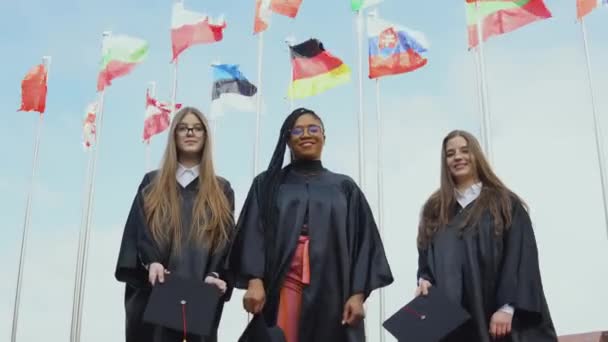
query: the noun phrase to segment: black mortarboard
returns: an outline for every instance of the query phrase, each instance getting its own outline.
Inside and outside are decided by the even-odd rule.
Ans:
[[[221,294],[218,288],[213,285],[207,284],[202,280],[186,279],[174,275],[166,274],[164,283],[157,282],[153,288],[143,318],[145,322],[165,327],[177,331],[195,335],[206,336],[211,334],[214,328],[218,306]]]
[[[239,338],[238,342],[286,342],[286,339],[282,330],[282,329],[277,326],[272,327],[268,327],[262,315],[259,314],[254,316],[247,326],[241,337]]]
[[[387,320],[383,323],[384,328],[400,341],[432,342],[436,342],[460,326],[468,320],[470,316],[460,305],[451,301],[439,290],[435,288],[430,288],[427,296],[418,296],[402,308]]]

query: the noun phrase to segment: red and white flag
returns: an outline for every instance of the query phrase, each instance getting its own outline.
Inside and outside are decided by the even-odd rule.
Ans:
[[[144,122],[143,141],[148,143],[152,136],[159,134],[166,130],[170,125],[172,109],[169,103],[159,101],[149,96],[149,91],[146,94],[146,116]],[[181,104],[175,104],[175,110],[181,108]]]
[[[255,14],[254,25],[254,34],[259,33],[267,29],[269,24],[271,14],[270,5],[272,0],[256,0]]]
[[[177,2],[173,5],[172,16],[171,33],[173,56],[174,61],[179,55],[179,54],[191,46],[196,44],[211,43],[217,42],[223,40],[223,31],[226,27],[226,23],[223,17],[214,19],[204,14],[192,11],[186,10],[182,2]]]
[[[96,140],[96,117],[98,109],[98,102],[93,102],[87,106],[86,112],[83,125],[83,145],[85,150],[89,150],[95,144]]]

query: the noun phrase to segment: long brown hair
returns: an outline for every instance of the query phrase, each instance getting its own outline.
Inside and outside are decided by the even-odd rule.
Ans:
[[[455,194],[456,185],[447,164],[446,146],[448,141],[456,137],[463,137],[467,142],[468,148],[471,155],[470,162],[483,186],[480,195],[459,225],[459,229],[476,225],[485,211],[489,210],[494,222],[495,233],[499,235],[512,224],[512,206],[514,200],[524,204],[514,193],[509,190],[495,174],[485,157],[478,141],[472,134],[461,130],[454,130],[443,139],[441,151],[441,171],[440,188],[432,194],[423,207],[419,224],[417,241],[418,247],[425,248],[440,228],[445,227],[455,214],[456,199]]]
[[[146,190],[144,196],[144,211],[147,223],[154,239],[158,245],[166,248],[170,245],[173,253],[180,253],[182,240],[181,227],[180,201],[176,179],[176,174],[178,167],[178,151],[176,141],[176,128],[186,115],[193,114],[197,116],[204,128],[204,142],[201,152],[199,168],[199,184],[192,215],[191,237],[198,245],[206,247],[213,251],[220,249],[227,243],[229,236],[229,228],[233,220],[230,206],[214,170],[212,151],[212,143],[208,133],[209,127],[208,122],[202,112],[192,107],[186,107],[178,111],[172,121],[168,136],[168,141],[158,174]]]

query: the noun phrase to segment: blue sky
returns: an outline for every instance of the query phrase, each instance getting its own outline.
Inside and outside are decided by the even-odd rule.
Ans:
[[[101,131],[90,257],[85,324],[88,342],[122,337],[121,287],[112,276],[121,231],[135,191],[145,169],[144,147],[141,141],[145,89],[149,81],[157,81],[157,97],[169,100],[172,76],[170,41],[170,1],[67,1],[23,0],[0,3],[0,29],[4,51],[0,65],[0,147],[5,160],[0,171],[0,211],[4,236],[0,243],[0,252],[8,276],[0,292],[0,338],[9,338],[21,230],[30,174],[37,114],[17,112],[21,78],[44,55],[52,56],[47,104],[43,129],[26,271],[21,323],[23,341],[37,339],[34,322],[47,321],[46,339],[61,340],[68,334],[78,227],[81,216],[87,157],[81,146],[81,127],[86,105],[94,99],[103,30],[145,38],[150,44],[150,56],[131,74],[115,81],[106,93],[104,120]],[[585,240],[576,246],[597,246],[596,254],[608,248],[601,209],[595,152],[580,30],[575,21],[574,0],[546,1],[555,17],[492,40],[485,46],[492,114],[495,165],[499,174],[532,204],[537,222],[548,295],[554,302],[567,295],[568,283],[557,284],[560,277],[577,277],[559,271],[566,261],[558,258],[570,236],[568,222],[578,225],[582,216]],[[378,9],[383,18],[425,33],[431,43],[428,66],[416,72],[381,80],[381,102],[384,118],[385,241],[397,281],[386,293],[397,304],[401,287],[410,290],[414,269],[413,241],[418,210],[427,195],[437,186],[439,140],[451,129],[462,128],[477,134],[479,125],[472,54],[467,53],[464,8],[462,1],[431,2],[386,0]],[[347,1],[304,0],[296,21],[275,15],[265,36],[262,92],[267,109],[262,120],[260,165],[266,165],[276,141],[276,134],[291,105],[284,98],[289,79],[289,55],[283,39],[292,35],[299,42],[312,37],[320,39],[330,51],[353,69],[353,82],[312,98],[295,102],[295,106],[310,106],[324,118],[329,137],[324,160],[331,169],[357,177],[357,56],[353,17]],[[179,67],[178,102],[209,110],[212,62],[236,63],[250,80],[256,84],[257,40],[252,34],[254,0],[186,0],[186,8],[216,16],[224,13],[228,26],[222,43],[195,46],[182,54]],[[254,113],[227,113],[218,123],[215,160],[218,173],[232,181],[239,205],[250,184],[254,131]],[[365,77],[366,191],[373,205],[376,201],[376,158],[375,83]],[[608,87],[608,49],[604,37],[606,10],[589,15],[588,26],[597,95]],[[595,321],[572,323],[570,302],[560,299],[553,310],[563,332],[599,329]],[[556,184],[565,189],[560,195],[590,198],[589,204],[572,208],[550,196]],[[166,133],[152,140],[152,161],[157,165],[167,138]],[[117,329],[108,329],[95,320],[112,315]],[[237,317],[240,298],[235,298],[226,319]],[[606,122],[607,101],[598,99],[598,110]],[[557,210],[571,210],[567,219],[554,217]],[[572,176],[580,186],[572,188],[562,182]]]

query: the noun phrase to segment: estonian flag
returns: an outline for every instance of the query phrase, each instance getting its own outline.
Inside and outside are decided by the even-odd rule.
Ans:
[[[214,82],[212,89],[211,116],[216,117],[223,115],[224,107],[229,107],[237,111],[248,112],[256,112],[257,87],[248,81],[239,69],[238,65],[228,64],[214,64],[213,69]]]

